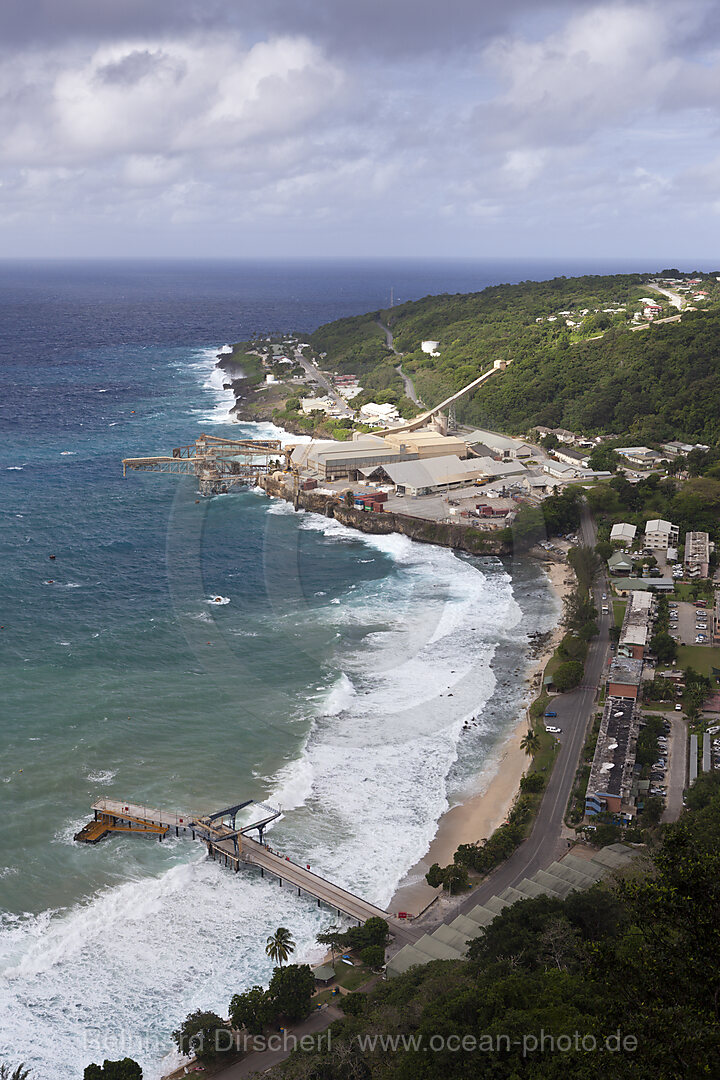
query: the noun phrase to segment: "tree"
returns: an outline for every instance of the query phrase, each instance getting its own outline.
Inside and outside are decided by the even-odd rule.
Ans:
[[[443,888],[452,895],[465,891],[470,887],[468,872],[465,868],[456,864],[451,864],[444,870]]]
[[[436,888],[442,885],[444,880],[444,875],[443,870],[437,862],[432,864],[425,876],[428,883],[432,888]]]
[[[538,772],[533,772],[524,775],[521,779],[520,784],[521,791],[525,793],[538,793],[544,789],[546,781],[542,773]]]
[[[369,945],[377,945],[385,947],[389,940],[389,927],[387,921],[378,916],[368,918],[362,928],[366,939]]]
[[[275,1014],[272,1001],[268,993],[263,987],[256,985],[249,990],[242,994],[237,994],[232,997],[230,1004],[229,1016],[233,1027],[239,1029],[244,1027],[250,1034],[257,1035],[262,1034],[264,1028],[274,1020]]]
[[[541,739],[537,732],[529,728],[526,733],[522,738],[520,744],[521,747],[528,756],[534,756],[539,750],[541,746]]]
[[[200,1061],[211,1061],[230,1048],[229,1031],[224,1021],[216,1013],[199,1009],[187,1016],[180,1028],[173,1032],[172,1037],[182,1055],[195,1055]]]
[[[608,540],[599,541],[595,546],[595,552],[602,560],[607,561],[613,554],[615,550],[615,544],[614,544]]]
[[[274,934],[269,936],[266,943],[266,953],[273,961],[281,966],[286,962],[294,951],[296,946],[289,930],[283,927],[279,927]]]
[[[105,1060],[102,1067],[96,1064],[88,1065],[84,1071],[84,1080],[142,1080],[143,1074],[141,1066],[131,1058],[127,1057],[119,1060]]]
[[[621,834],[618,826],[608,822],[597,824],[595,831],[591,833],[590,838],[591,842],[594,846],[601,847],[616,843],[620,838]]]
[[[576,687],[581,684],[584,674],[584,665],[578,661],[567,661],[557,667],[553,676],[553,680],[555,685],[560,692],[566,692]]]
[[[588,460],[589,467],[598,471],[605,471],[616,472],[620,461],[620,457],[615,450],[605,446],[598,446],[592,450]]]
[[[340,996],[338,1003],[343,1012],[347,1015],[353,1016],[357,1016],[361,1014],[363,1010],[363,1006],[366,999],[366,995],[359,993],[348,993],[350,994]]]
[[[659,661],[666,663],[673,661],[677,658],[677,643],[669,633],[663,631],[654,635],[650,642],[650,648]]]
[[[285,1016],[289,1021],[300,1021],[309,1014],[312,996],[315,990],[315,980],[312,971],[308,965],[294,965],[276,968],[270,981],[268,993],[276,1012]]]
[[[12,1066],[7,1063],[0,1063],[0,1080],[30,1080],[31,1076],[30,1070],[22,1063]]]
[[[382,967],[385,961],[385,951],[383,947],[379,945],[371,945],[360,951],[360,959],[366,966],[372,969],[377,969]]]

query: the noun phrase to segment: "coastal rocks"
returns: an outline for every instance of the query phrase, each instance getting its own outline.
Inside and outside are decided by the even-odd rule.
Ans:
[[[472,554],[494,555],[502,557],[511,554],[511,546],[497,535],[483,533],[475,528],[454,523],[448,524],[391,512],[371,513],[346,506],[333,496],[300,491],[294,501],[297,508],[333,517],[340,523],[368,534],[379,535],[398,533],[418,542],[435,544]],[[272,476],[260,477],[260,485],[269,494],[292,502],[293,498],[283,478],[279,480]]]

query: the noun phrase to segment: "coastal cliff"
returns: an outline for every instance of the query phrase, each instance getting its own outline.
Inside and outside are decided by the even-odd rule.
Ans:
[[[493,533],[485,532],[471,525],[430,521],[409,515],[392,512],[369,512],[350,507],[335,496],[322,494],[312,491],[300,491],[294,499],[287,485],[286,475],[277,473],[259,477],[259,484],[268,494],[292,502],[299,508],[331,517],[342,524],[366,533],[376,535],[398,533],[418,542],[434,544],[475,555],[509,556],[512,552],[512,543],[506,539],[504,530]]]

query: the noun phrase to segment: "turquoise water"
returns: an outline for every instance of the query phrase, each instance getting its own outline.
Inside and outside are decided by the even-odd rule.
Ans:
[[[230,875],[190,842],[115,838],[91,849],[72,842],[94,799],[104,795],[199,813],[252,797],[283,807],[284,817],[272,832],[272,845],[383,906],[428,845],[440,815],[491,762],[520,708],[528,636],[553,624],[558,611],[540,571],[528,564],[468,559],[398,537],[365,537],[251,491],[199,501],[192,480],[139,475],[123,480],[120,457],[167,450],[201,433],[259,432],[228,423],[228,398],[212,375],[220,346],[262,327],[305,330],[339,314],[380,306],[385,269],[351,275],[265,272],[108,267],[103,272],[32,267],[3,273],[3,492],[0,521],[2,563],[0,783],[4,829],[0,831],[0,1055],[23,1058],[49,1080],[81,1075],[86,1062],[128,1053],[158,1076],[171,1029],[196,1006],[226,1010],[229,996],[271,973],[261,943],[280,924],[291,927],[303,956],[312,956],[314,936],[331,921],[327,912],[248,873]],[[479,272],[464,267],[438,272],[438,289],[480,287]],[[426,278],[407,271],[407,293],[429,291]],[[468,716],[480,718],[470,735],[460,734]]]

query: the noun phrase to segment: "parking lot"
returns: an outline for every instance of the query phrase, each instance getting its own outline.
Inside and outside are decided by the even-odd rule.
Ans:
[[[711,631],[711,617],[706,609],[696,608],[691,602],[676,602],[670,601],[670,633],[675,637],[679,644],[691,645],[696,644],[709,644]],[[705,642],[696,642],[696,637],[702,635],[706,638]]]

